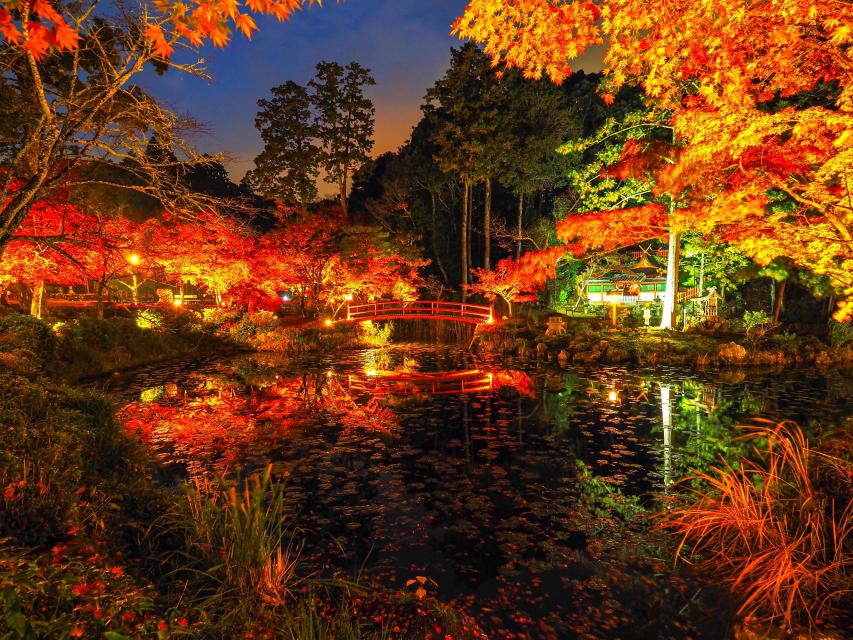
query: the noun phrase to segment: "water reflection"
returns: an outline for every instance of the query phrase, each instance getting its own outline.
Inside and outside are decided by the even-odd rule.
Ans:
[[[272,356],[242,356],[226,361],[201,362],[185,368],[153,368],[121,382],[116,390],[133,400],[126,409],[127,421],[176,472],[192,474],[242,474],[271,462],[279,475],[288,477],[287,506],[309,536],[304,561],[316,569],[355,570],[363,564],[387,582],[399,584],[418,574],[436,581],[439,596],[473,613],[492,637],[537,638],[602,637],[717,637],[725,633],[718,611],[695,606],[688,577],[677,574],[659,549],[660,541],[638,525],[632,515],[679,479],[743,450],[734,425],[757,415],[796,420],[812,430],[829,428],[848,416],[853,387],[849,378],[811,372],[766,378],[727,374],[704,378],[674,370],[632,371],[617,367],[569,370],[537,369],[536,364],[479,362],[464,350],[408,346],[336,355],[336,359],[300,362]]]

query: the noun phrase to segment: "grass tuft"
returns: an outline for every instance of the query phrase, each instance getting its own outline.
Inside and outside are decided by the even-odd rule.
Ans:
[[[739,613],[748,619],[791,627],[800,624],[811,626],[835,615],[853,588],[853,550],[850,543],[853,526],[853,503],[851,497],[853,466],[848,460],[815,451],[797,424],[760,422],[755,426],[746,428],[745,438],[753,442],[757,461],[742,459],[737,469],[727,465],[695,478],[702,481],[703,489],[690,489],[697,494],[697,501],[671,509],[662,524],[682,535],[677,557],[688,562],[699,556],[702,565],[718,573],[742,599]]]

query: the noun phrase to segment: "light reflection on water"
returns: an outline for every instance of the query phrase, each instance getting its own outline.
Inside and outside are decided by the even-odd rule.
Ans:
[[[802,372],[747,377],[742,371],[702,375],[666,369],[632,371],[616,366],[559,370],[526,363],[475,361],[469,352],[453,348],[404,345],[390,349],[343,353],[317,361],[296,362],[279,356],[255,355],[144,370],[117,383],[115,390],[134,402],[127,408],[128,423],[139,430],[164,461],[186,474],[246,473],[272,462],[278,475],[287,477],[289,510],[307,535],[306,564],[354,572],[362,563],[388,583],[399,584],[418,574],[437,581],[437,595],[473,613],[493,637],[544,638],[583,637],[718,637],[726,632],[718,611],[692,605],[693,579],[673,570],[656,537],[632,520],[636,502],[649,505],[680,478],[745,451],[734,426],[756,416],[796,420],[813,431],[831,427],[848,417],[853,385],[847,376]]]

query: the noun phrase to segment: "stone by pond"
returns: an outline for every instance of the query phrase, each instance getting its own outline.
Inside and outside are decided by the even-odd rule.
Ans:
[[[295,536],[305,541],[302,557],[305,570],[352,575],[361,571],[399,589],[415,576],[426,576],[429,593],[473,616],[491,638],[723,638],[729,634],[733,618],[731,601],[711,583],[672,562],[672,539],[649,525],[650,515],[681,478],[746,451],[735,426],[757,417],[795,420],[815,434],[849,420],[853,381],[841,373],[795,370],[763,377],[739,370],[702,374],[666,367],[631,369],[618,365],[555,364],[549,368],[530,360],[477,360],[463,349],[413,344],[382,350],[362,350],[305,361],[258,354],[148,368],[108,381],[112,391],[126,398],[125,419],[175,473],[205,476],[246,474],[270,464],[284,483]],[[462,394],[460,372],[480,387]],[[439,371],[451,382],[437,387],[431,376]]]

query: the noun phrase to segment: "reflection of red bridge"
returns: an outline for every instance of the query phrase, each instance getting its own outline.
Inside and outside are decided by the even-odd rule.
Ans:
[[[363,376],[349,375],[348,382],[350,389],[357,392],[364,392],[376,395],[414,395],[421,394],[444,395],[489,391],[493,389],[493,374],[479,370],[469,370],[449,373],[436,373],[422,374],[416,373],[368,372]]]
[[[456,321],[477,324],[492,324],[494,320],[492,307],[487,306],[448,301],[439,301],[420,300],[416,301],[388,301],[348,306],[346,320],[359,322],[371,320],[416,319],[427,319]]]

